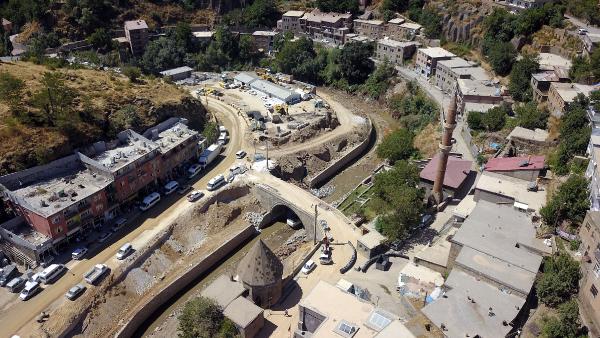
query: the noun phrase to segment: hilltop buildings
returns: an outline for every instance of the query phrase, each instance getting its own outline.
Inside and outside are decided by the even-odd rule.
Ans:
[[[136,20],[132,21],[125,21],[124,27],[126,38],[130,45],[131,52],[134,57],[139,57],[143,55],[144,51],[149,39],[149,35],[148,26],[144,20]]]

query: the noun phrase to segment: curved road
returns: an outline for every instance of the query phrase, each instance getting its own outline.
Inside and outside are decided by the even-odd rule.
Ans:
[[[116,236],[112,237],[108,245],[99,251],[95,248],[81,261],[71,262],[67,264],[69,271],[52,285],[45,286],[44,290],[29,300],[24,302],[19,300],[6,311],[0,314],[0,328],[1,336],[9,336],[17,333],[24,337],[30,336],[35,328],[33,320],[43,311],[48,311],[63,302],[64,294],[74,285],[83,281],[82,276],[96,264],[103,263],[107,264],[113,269],[120,263],[113,257],[122,245],[128,242],[132,243],[134,247],[141,247],[155,235],[164,229],[182,212],[182,208],[190,208],[193,204],[187,201],[185,197],[175,194],[163,200],[151,210],[142,214],[125,228],[130,231],[126,233],[119,233],[120,237]],[[203,175],[193,184],[194,188],[205,190],[208,182],[211,178],[226,171],[236,161],[235,154],[241,147],[245,125],[240,125],[235,119],[235,109],[214,99],[209,99],[209,108],[230,131],[231,139],[223,154],[224,158],[208,172]],[[89,287],[86,292],[92,291],[95,287]]]

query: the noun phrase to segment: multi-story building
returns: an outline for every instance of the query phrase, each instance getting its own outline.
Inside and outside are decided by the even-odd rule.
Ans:
[[[302,33],[314,39],[320,40],[337,45],[345,44],[346,40],[346,35],[350,33],[352,28],[352,14],[348,13],[324,13],[315,8],[312,12],[304,14],[299,20]]]
[[[148,42],[149,37],[148,26],[144,20],[137,20],[133,21],[125,21],[124,28],[126,37],[129,42],[131,51],[133,56],[136,57],[143,55],[146,46]]]
[[[600,211],[600,169],[598,165],[600,161],[600,129],[596,128],[593,128],[587,150],[587,154],[589,158],[588,166],[585,175],[589,182],[589,191],[590,209],[594,211]]]
[[[460,79],[457,80],[456,100],[457,98],[457,109],[458,113],[465,113],[472,111],[486,112],[492,108],[500,105],[503,101],[502,92],[500,88],[489,80],[482,80]]]
[[[384,34],[391,39],[398,40],[403,40],[405,31],[401,26],[404,22],[405,24],[405,19],[401,18],[396,18],[389,20],[385,25],[385,30]]]
[[[557,68],[552,71],[545,71],[533,74],[531,80],[531,85],[533,92],[533,97],[534,101],[540,104],[547,101],[548,97],[548,92],[550,88],[550,84],[554,82],[569,82],[568,71],[562,68]]]
[[[261,51],[268,54],[273,51],[275,37],[280,33],[272,31],[256,31],[252,34],[254,50]]]
[[[397,41],[387,38],[377,40],[376,58],[381,61],[387,59],[394,64],[401,65],[405,59],[410,58],[414,53],[416,49],[420,44],[415,42]]]
[[[435,79],[435,85],[445,92],[453,94],[456,89],[456,80],[460,78],[462,79],[483,80],[490,80],[490,78],[485,70],[481,67],[476,66],[476,64],[461,58],[456,57],[448,60],[442,60],[437,63]]]
[[[406,22],[399,25],[400,30],[401,34],[400,38],[411,40],[415,37],[421,33],[422,27],[421,25],[413,22]]]
[[[579,235],[581,242],[580,249],[583,253],[581,267],[582,276],[580,280],[579,297],[580,308],[588,328],[590,337],[596,337],[600,335],[600,297],[598,296],[600,285],[600,211],[589,211],[586,216],[580,229]]]
[[[354,29],[355,33],[368,37],[374,40],[376,40],[382,37],[385,31],[385,26],[383,21],[379,20],[367,20],[356,19],[354,22]]]
[[[277,24],[277,28],[279,31],[297,33],[301,33],[302,31],[300,24],[300,18],[304,17],[305,11],[288,11],[282,15],[282,19],[278,20]]]
[[[550,113],[558,117],[562,116],[569,105],[569,104],[573,102],[579,94],[581,94],[587,97],[591,92],[599,89],[598,86],[585,85],[574,83],[569,83],[551,82],[548,93],[548,105]]]
[[[452,53],[442,48],[438,47],[429,47],[427,48],[419,48],[417,51],[415,66],[417,73],[429,77],[435,75],[436,68],[438,62],[444,60],[448,60],[456,56]]]
[[[204,140],[197,131],[191,129],[187,126],[188,120],[181,118],[173,117],[147,130],[144,134],[145,137],[158,145],[160,154],[160,172],[159,179],[164,180],[170,180],[179,175],[184,173],[183,165],[188,162],[198,157],[203,146]]]

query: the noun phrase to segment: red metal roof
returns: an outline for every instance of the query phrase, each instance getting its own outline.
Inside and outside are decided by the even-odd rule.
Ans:
[[[465,180],[471,170],[472,165],[472,161],[464,160],[453,156],[449,156],[446,170],[444,178],[444,182],[443,186],[455,189],[459,188]],[[440,154],[436,154],[427,164],[420,174],[420,178],[434,183],[438,164],[440,159]]]
[[[545,164],[545,156],[525,156],[521,157],[514,157],[492,158],[485,164],[484,169],[488,171],[507,171],[530,170],[540,170],[544,168]]]

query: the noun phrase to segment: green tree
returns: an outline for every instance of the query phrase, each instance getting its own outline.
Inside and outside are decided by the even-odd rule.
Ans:
[[[176,40],[165,37],[149,42],[147,46],[141,61],[141,64],[146,72],[154,74],[158,74],[162,71],[183,65],[186,54],[185,49],[178,44]]]
[[[467,119],[468,126],[473,130],[481,130],[485,129],[485,127],[483,123],[483,115],[481,112],[475,111],[470,111],[472,112],[468,112]]]
[[[532,89],[530,84],[532,75],[539,69],[539,64],[535,55],[529,55],[525,54],[523,58],[515,63],[510,73],[509,80],[509,92],[514,99],[521,102],[530,101],[532,100],[533,94]]]
[[[389,11],[393,13],[394,12],[403,12],[407,10],[409,5],[409,0],[383,0],[381,4],[380,11]]]
[[[112,38],[110,34],[106,29],[102,28],[98,28],[86,39],[93,47],[104,52],[113,49],[113,43]]]
[[[0,102],[5,103],[14,114],[22,110],[23,108],[23,102],[25,85],[24,81],[20,79],[5,71],[0,73]]]
[[[577,302],[574,298],[558,306],[558,316],[553,316],[544,320],[541,337],[546,338],[583,338],[581,330],[581,321],[579,315],[579,307]]]
[[[377,99],[386,93],[390,85],[390,80],[396,73],[395,69],[391,63],[386,59],[385,59],[369,77],[363,86],[363,90],[366,94],[372,98]]]
[[[349,12],[355,15],[359,10],[358,1],[350,0],[316,0],[315,4],[318,9],[324,12],[333,12],[344,13]]]
[[[416,21],[423,26],[423,30],[426,36],[433,39],[437,39],[441,37],[442,29],[442,17],[434,7],[427,6],[422,9],[421,13]]]
[[[350,85],[364,83],[364,82],[373,71],[375,68],[374,63],[370,58],[373,53],[373,45],[359,42],[351,42],[344,45],[340,54],[338,62],[340,66],[340,70],[343,78],[347,80]]]
[[[12,44],[10,40],[10,32],[8,32],[4,31],[4,29],[2,25],[0,25],[0,56],[6,56],[10,55],[11,52],[13,48],[12,49]]]
[[[373,199],[374,207],[380,214],[376,223],[376,229],[389,239],[390,241],[408,238],[412,233],[415,227],[419,224],[421,215],[424,209],[423,205],[424,191],[418,187],[419,181],[419,170],[415,165],[403,160],[396,162],[393,169],[376,175],[374,179],[373,190]]]
[[[510,42],[499,42],[501,43],[496,43],[490,46],[488,51],[486,55],[489,62],[495,72],[503,76],[509,74],[514,63],[516,58],[517,54],[516,50]]]
[[[136,106],[132,105],[125,105],[125,106],[113,113],[109,115],[108,119],[109,129],[109,137],[116,137],[117,134],[123,130],[127,129],[131,129],[138,130],[142,127],[143,123],[137,110]]]
[[[495,107],[490,109],[485,113],[483,114],[482,118],[482,122],[487,131],[493,132],[501,130],[505,126],[507,114],[507,108],[504,106]]]
[[[535,102],[527,102],[527,103],[519,105],[515,108],[515,112],[517,117],[518,123],[519,126],[530,129],[534,129],[538,128],[542,129],[546,129],[547,123],[549,117],[549,113],[545,110],[538,109]]]
[[[217,303],[210,299],[202,297],[198,297],[186,303],[181,314],[178,316],[179,324],[178,329],[180,338],[202,338],[225,337],[231,337],[237,335],[237,332],[231,332],[235,327],[225,320],[222,309]]]
[[[274,0],[255,0],[251,5],[244,10],[243,15],[243,22],[245,26],[249,28],[270,27],[274,27],[281,16],[281,14],[277,8],[277,5]]]
[[[416,154],[417,150],[413,145],[414,134],[406,129],[398,129],[384,137],[382,141],[378,146],[376,152],[379,158],[383,158],[388,159],[392,164],[400,160],[405,160]]]
[[[219,134],[218,127],[217,123],[211,121],[206,123],[202,132],[202,135],[206,138],[207,144],[211,144],[217,141]]]
[[[583,220],[587,211],[590,207],[588,198],[589,196],[588,183],[584,176],[573,174],[562,184],[561,184],[556,192],[544,207],[541,208],[540,213],[544,222],[548,225],[557,226],[566,221],[574,225],[579,225]]]
[[[40,115],[40,122],[46,125],[64,128],[68,128],[78,121],[79,117],[78,113],[74,108],[77,97],[77,92],[73,89],[66,85],[66,79],[63,73],[57,72],[45,72],[42,76],[41,82],[42,88],[35,93],[32,98],[32,105],[44,113]]]
[[[565,2],[567,12],[574,16],[582,19],[589,22],[594,25],[600,25],[600,9],[596,0],[570,0]]]
[[[569,71],[569,75],[573,81],[578,82],[590,82],[592,79],[592,69],[591,65],[589,61],[586,57],[582,56],[575,56],[572,60],[572,66]]]
[[[141,71],[138,67],[130,66],[126,66],[122,68],[122,71],[123,75],[127,76],[131,82],[137,82],[141,76]]]
[[[179,46],[180,46],[187,52],[193,52],[195,48],[191,26],[187,23],[183,22],[179,22],[171,33],[171,38],[175,40]]]
[[[551,163],[553,170],[556,174],[563,175],[569,172],[568,164],[575,155],[584,155],[587,149],[591,132],[587,116],[587,109],[590,101],[581,94],[567,107],[564,115],[561,119],[559,129],[560,133],[559,144],[557,149],[553,156]]]
[[[558,256],[554,256],[546,257],[543,266],[543,273],[536,283],[537,297],[545,304],[551,307],[555,307],[562,303],[569,300],[572,296],[578,292],[578,284],[580,276],[579,263],[574,260],[566,253],[562,253]]]

